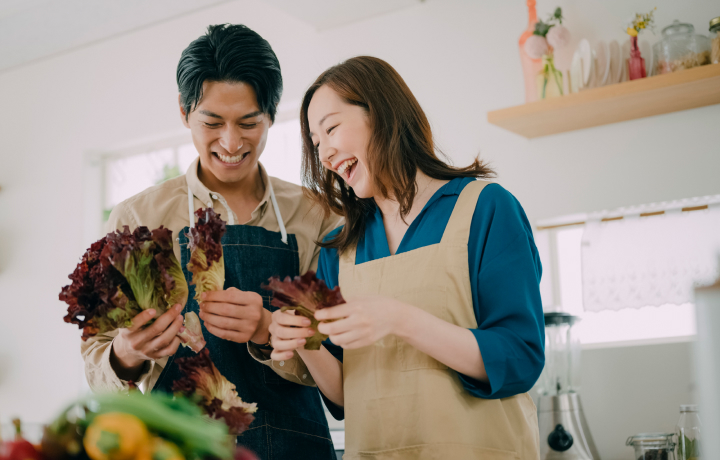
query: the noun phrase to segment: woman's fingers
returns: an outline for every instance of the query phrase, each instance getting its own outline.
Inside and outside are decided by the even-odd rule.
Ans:
[[[322,321],[334,319],[339,319],[347,317],[354,311],[355,307],[352,303],[347,303],[336,306],[322,309],[315,312],[314,316],[318,321]]]
[[[289,360],[293,358],[294,356],[294,352],[292,351],[283,351],[273,350],[273,351],[270,356],[272,360],[278,361]]]
[[[343,333],[331,335],[329,337],[332,343],[341,347],[346,348],[346,346],[352,343],[366,339],[368,335],[367,335],[366,331],[355,329]]]
[[[273,321],[277,322],[280,326],[285,326],[306,327],[311,325],[311,320],[308,318],[301,315],[295,315],[295,310],[290,310],[283,312],[279,310],[273,313]]]

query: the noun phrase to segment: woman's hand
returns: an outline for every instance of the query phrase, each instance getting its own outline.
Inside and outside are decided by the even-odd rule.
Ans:
[[[344,304],[320,310],[315,313],[315,318],[321,322],[318,327],[319,332],[329,335],[330,340],[335,344],[345,349],[355,349],[370,345],[390,334],[396,334],[398,329],[410,306],[394,299],[376,295],[357,297]],[[337,320],[327,323],[321,323],[326,320]]]
[[[269,327],[269,331],[271,335],[271,342],[273,349],[270,358],[277,361],[288,360],[294,356],[294,350],[304,346],[306,342],[306,338],[314,335],[315,331],[309,327],[311,323],[310,319],[300,315],[295,315],[295,310],[290,310],[283,312],[277,309],[272,315],[272,322]]]

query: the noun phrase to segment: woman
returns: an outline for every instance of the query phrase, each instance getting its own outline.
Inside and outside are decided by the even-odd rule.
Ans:
[[[388,63],[374,57],[356,57],[324,72],[306,92],[301,111],[305,184],[324,209],[345,216],[346,225],[329,234],[322,244],[318,274],[331,287],[339,285],[348,303],[316,312],[320,331],[343,349],[342,364],[324,347],[319,351],[303,350],[304,338],[312,334],[308,319],[281,312],[274,313],[271,327],[274,360],[290,358],[297,349],[325,397],[335,405],[344,407],[346,422],[346,460],[372,455],[376,459],[539,459],[539,445],[536,408],[527,392],[538,378],[544,363],[544,327],[539,289],[541,267],[529,223],[518,201],[499,185],[475,179],[492,177],[492,171],[477,160],[466,168],[452,168],[438,158],[427,118],[401,77]]]

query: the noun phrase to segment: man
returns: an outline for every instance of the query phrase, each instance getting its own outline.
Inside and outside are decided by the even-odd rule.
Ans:
[[[190,297],[186,306],[176,305],[144,329],[155,313],[148,310],[134,317],[133,326],[88,340],[82,346],[87,378],[92,390],[124,391],[132,380],[147,390],[169,392],[179,372],[175,359],[193,352],[179,346],[178,332],[184,311],[198,311],[212,358],[221,373],[236,386],[241,399],[259,404],[254,423],[237,441],[255,452],[263,459],[330,459],[335,457],[319,395],[308,370],[297,355],[289,361],[271,361],[269,355],[270,293],[259,288],[271,276],[296,276],[316,267],[319,251],[315,244],[340,223],[337,217],[325,218],[303,195],[301,187],[268,176],[259,161],[283,90],[279,62],[267,41],[243,25],[215,25],[183,51],[177,70],[180,112],[184,125],[190,129],[199,157],[184,175],[150,188],[116,206],[110,216],[108,230],[142,226],[153,229],[163,225],[173,231],[175,252],[185,273],[189,255],[185,233],[194,220],[192,211],[212,206],[228,224],[223,243],[227,290],[205,293],[199,304]]]

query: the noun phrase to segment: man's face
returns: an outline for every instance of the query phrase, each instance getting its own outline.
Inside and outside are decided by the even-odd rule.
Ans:
[[[212,181],[216,180],[228,184],[240,182],[256,174],[258,160],[266,145],[267,135],[271,122],[268,115],[261,112],[258,106],[255,93],[251,86],[241,82],[215,82],[205,81],[203,85],[203,95],[201,101],[186,119],[184,108],[180,107],[183,122],[191,131],[194,144],[200,156],[201,173]]]

